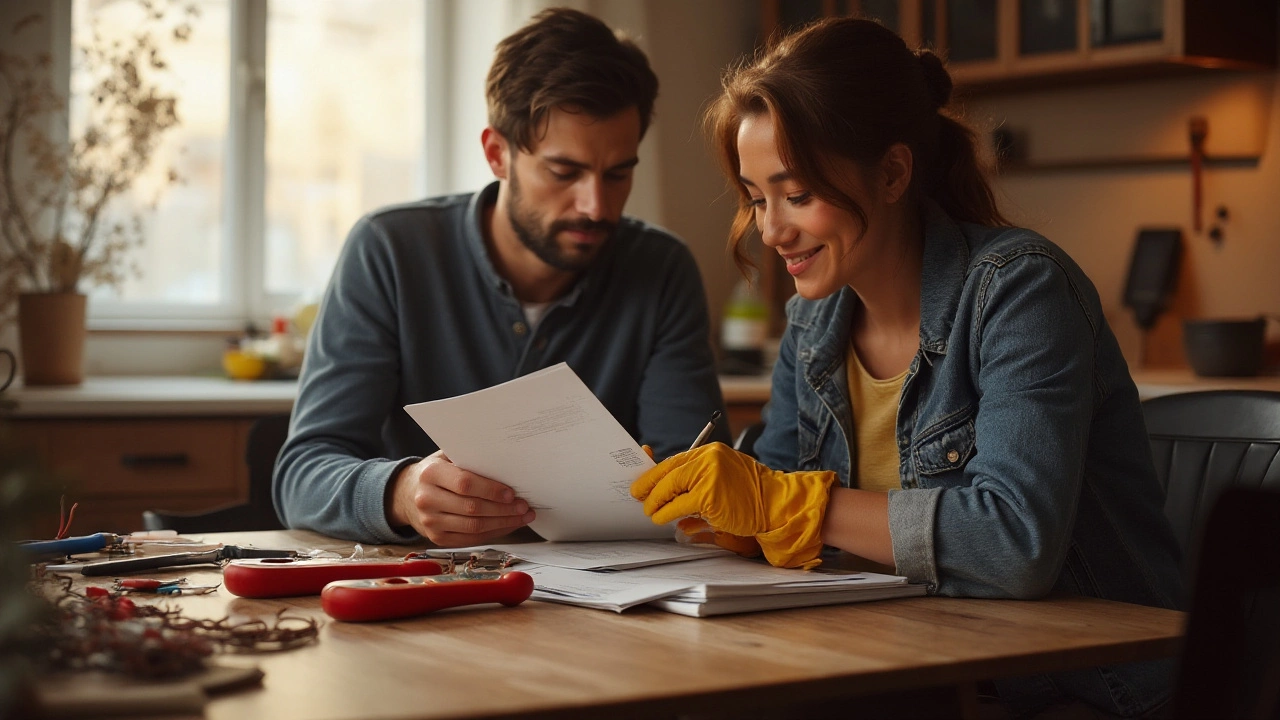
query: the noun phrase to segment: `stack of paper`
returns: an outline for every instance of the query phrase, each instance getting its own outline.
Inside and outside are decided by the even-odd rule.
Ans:
[[[661,564],[674,563],[716,556],[730,555],[728,551],[715,546],[684,544],[669,540],[581,542],[545,542],[487,545],[482,547],[466,548],[461,551],[496,550],[507,553],[527,563],[577,570],[621,570]]]
[[[904,577],[865,573],[804,571],[775,568],[764,563],[729,555],[711,558],[614,572],[583,571],[542,565],[521,565],[520,569],[532,575],[536,583],[533,598],[619,612],[646,602],[665,610],[696,617],[771,609],[867,601],[925,594],[924,585],[910,585]]]

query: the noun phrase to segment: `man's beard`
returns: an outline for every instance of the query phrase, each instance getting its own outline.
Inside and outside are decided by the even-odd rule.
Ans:
[[[558,220],[553,222],[543,231],[540,227],[538,218],[533,208],[522,206],[520,188],[514,171],[510,181],[510,193],[507,210],[512,227],[522,244],[548,265],[562,271],[577,273],[586,270],[594,260],[603,244],[611,241],[617,224],[608,221],[574,220]],[[574,231],[603,231],[609,235],[600,245],[594,245],[583,255],[572,255],[561,248],[556,239],[559,232]]]

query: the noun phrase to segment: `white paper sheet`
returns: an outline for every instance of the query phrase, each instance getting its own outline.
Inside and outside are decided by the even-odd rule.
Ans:
[[[630,571],[602,573],[543,566],[522,565],[518,569],[531,575],[535,583],[534,599],[571,604],[590,608],[611,610],[617,612],[633,606],[681,592],[689,588],[689,582],[684,580],[661,580],[632,576]]]
[[[405,410],[457,466],[508,485],[536,511],[536,520],[529,526],[543,538],[554,541],[623,540],[673,537],[674,527],[656,526],[644,515],[642,505],[628,494],[631,483],[655,464],[568,366],[562,363],[514,380],[462,396],[406,406]]]
[[[620,612],[632,606],[661,599],[657,606],[670,611],[698,616],[723,613],[879,599],[924,594],[924,586],[908,584],[905,577],[863,573],[831,574],[782,569],[730,555],[614,572],[593,572],[537,565],[518,565],[517,569],[528,572],[535,580],[534,598]]]
[[[508,553],[528,563],[578,570],[620,570],[727,555],[729,552],[718,547],[699,544],[683,544],[670,540],[646,540],[640,541],[566,542],[545,542],[487,545],[459,549],[455,552],[479,551],[489,549]]]

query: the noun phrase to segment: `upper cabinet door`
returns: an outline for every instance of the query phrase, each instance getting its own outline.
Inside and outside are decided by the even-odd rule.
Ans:
[[[1090,0],[1089,25],[1091,46],[1097,48],[1143,42],[1162,41],[1165,33],[1165,0]]]
[[[946,4],[946,50],[950,62],[985,61],[997,60],[999,54],[998,23],[998,0],[952,0]],[[925,3],[926,8],[934,3]]]
[[[1018,53],[1022,56],[1040,55],[1050,53],[1073,52],[1078,48],[1078,5],[1076,0],[1018,0]],[[1106,0],[1092,0],[1096,2],[1106,2]]]

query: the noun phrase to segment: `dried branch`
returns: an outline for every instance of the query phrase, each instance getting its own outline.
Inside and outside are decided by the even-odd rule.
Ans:
[[[0,51],[0,94],[5,104],[0,110],[0,328],[10,321],[17,294],[22,291],[73,292],[86,285],[117,286],[137,269],[128,258],[129,251],[143,241],[141,207],[128,212],[125,223],[112,219],[115,202],[125,196],[148,168],[164,135],[179,124],[176,95],[164,92],[157,80],[169,72],[156,31],[178,44],[189,39],[198,10],[190,0],[136,0],[142,16],[135,32],[121,39],[106,38],[95,25],[88,41],[77,49],[76,67],[89,78],[87,119],[73,138],[67,118],[67,99],[54,92],[49,76],[51,61],[46,54],[31,59]],[[44,18],[36,14],[22,19],[12,27],[15,34],[40,23]],[[162,187],[178,180],[169,168]],[[51,133],[50,127],[67,128],[66,134]]]

